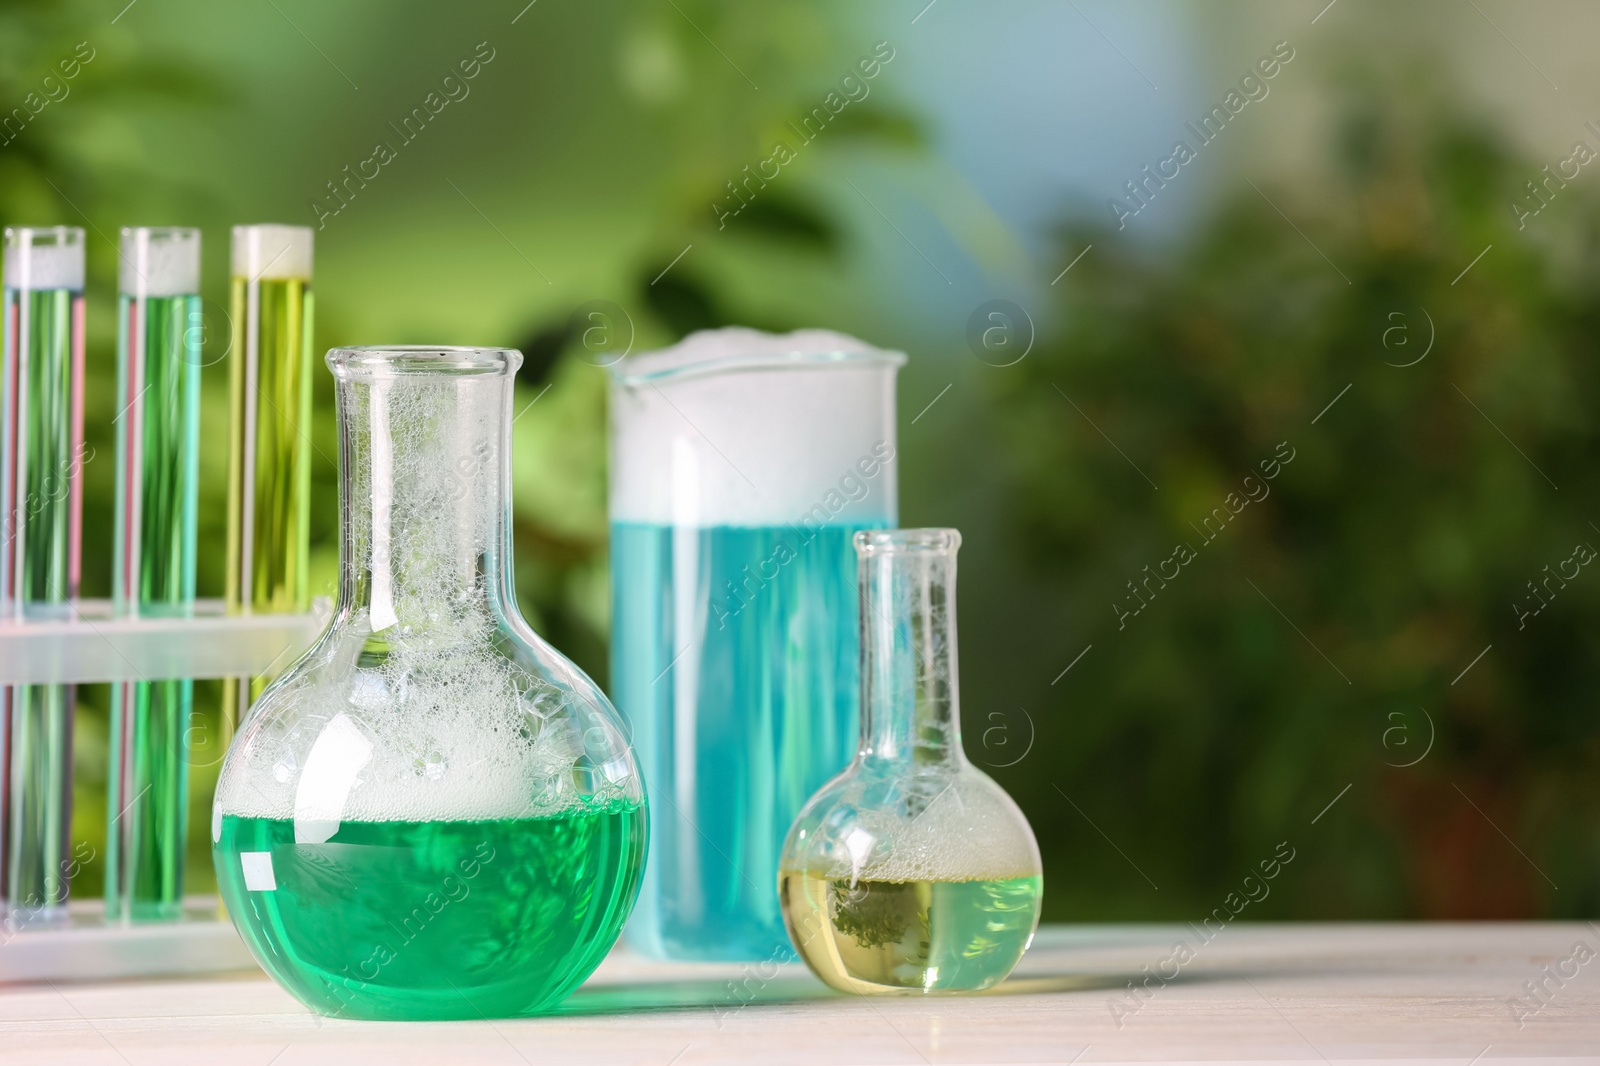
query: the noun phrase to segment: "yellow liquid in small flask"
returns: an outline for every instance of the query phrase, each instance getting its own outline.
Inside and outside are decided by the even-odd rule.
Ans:
[[[1031,942],[1041,906],[1042,880],[1038,847],[1025,817],[1003,790],[966,760],[960,743],[954,613],[955,554],[961,540],[955,530],[894,530],[856,534],[861,591],[863,707],[861,747],[853,764],[810,799],[789,833],[780,865],[779,890],[786,927],[803,960],[823,981],[840,990],[863,993],[976,991],[996,985],[1011,973]]]

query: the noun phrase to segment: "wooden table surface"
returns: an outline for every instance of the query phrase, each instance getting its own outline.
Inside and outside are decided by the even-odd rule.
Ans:
[[[1012,980],[982,996],[871,1000],[829,992],[801,968],[657,964],[619,952],[554,1016],[514,1021],[393,1024],[333,1021],[313,1016],[258,972],[203,979],[13,985],[0,988],[0,1063],[187,1064],[541,1064],[692,1066],[696,1064],[1015,1063],[1210,1061],[1473,1063],[1600,1063],[1600,925],[1583,923],[1237,925],[1206,941],[1187,925],[1046,927]]]

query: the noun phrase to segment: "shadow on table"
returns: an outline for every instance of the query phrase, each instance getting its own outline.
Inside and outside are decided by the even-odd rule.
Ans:
[[[672,979],[628,981],[585,986],[575,992],[551,1014],[570,1016],[594,1016],[648,1011],[705,1010],[729,1013],[744,1007],[790,1005],[832,999],[844,1000],[854,998],[849,994],[832,990],[810,975],[780,975],[764,980],[751,973],[742,979]],[[987,996],[1028,995],[1114,990],[1125,990],[1130,980],[1136,983],[1146,977],[1144,973],[1100,974],[1073,973],[1069,974],[1036,974],[1012,977],[997,987],[975,995]],[[1181,975],[1170,983],[1195,983],[1216,979],[1209,975]]]

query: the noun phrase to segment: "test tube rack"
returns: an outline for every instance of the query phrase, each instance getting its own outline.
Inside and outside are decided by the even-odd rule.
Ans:
[[[288,666],[324,630],[332,610],[327,600],[318,599],[306,614],[227,614],[221,600],[197,600],[191,618],[132,618],[115,616],[108,601],[78,601],[68,618],[0,622],[0,684],[88,684],[178,678],[202,679],[258,675]],[[255,963],[212,897],[192,897],[186,900],[181,921],[127,924],[107,922],[101,900],[70,901],[66,922],[31,928],[0,917],[0,982],[96,979],[219,972],[253,968]]]

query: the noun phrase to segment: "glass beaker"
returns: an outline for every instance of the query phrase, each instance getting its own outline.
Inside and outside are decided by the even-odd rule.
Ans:
[[[993,986],[1009,975],[1025,951],[1037,926],[1042,892],[1041,860],[1031,826],[1008,794],[965,758],[960,736],[955,604],[955,558],[961,536],[953,529],[915,529],[857,533],[861,595],[863,709],[860,746],[853,764],[811,798],[787,835],[779,881],[785,921],[801,957],[820,978],[837,989],[861,993],[974,991]]]
[[[905,356],[820,330],[775,337],[745,329],[694,334],[677,347],[613,365],[611,487],[613,614],[611,673],[613,694],[631,724],[654,815],[650,857],[639,907],[628,929],[630,945],[657,957],[750,960],[793,957],[772,885],[785,832],[808,795],[847,764],[859,716],[857,613],[850,539],[858,530],[894,525],[897,509],[893,380]]]
[[[341,483],[341,583],[333,621],[315,645],[257,699],[229,749],[218,784],[212,826],[218,885],[234,922],[261,965],[293,995],[324,1014],[373,1019],[475,1018],[532,1014],[553,1006],[589,974],[613,945],[637,895],[648,830],[642,785],[616,713],[592,681],[530,630],[516,609],[511,569],[510,408],[518,352],[463,348],[353,348],[331,350],[326,360],[338,380]]]

